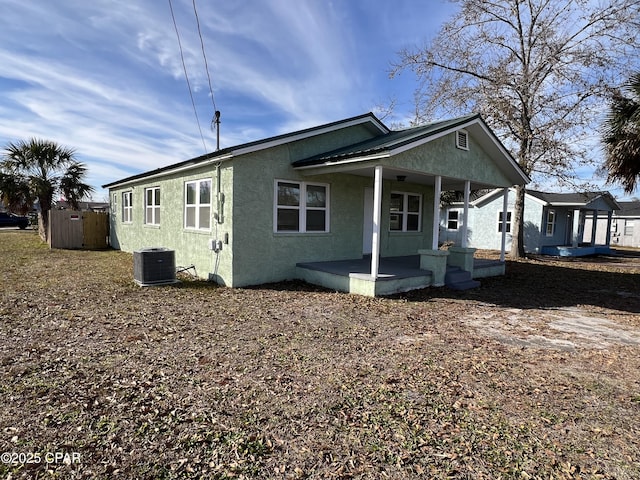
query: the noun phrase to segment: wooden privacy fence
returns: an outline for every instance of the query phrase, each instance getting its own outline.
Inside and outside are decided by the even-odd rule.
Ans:
[[[109,244],[109,214],[105,212],[79,211],[66,210],[49,210],[48,241],[50,248],[71,249],[101,249],[108,248]]]

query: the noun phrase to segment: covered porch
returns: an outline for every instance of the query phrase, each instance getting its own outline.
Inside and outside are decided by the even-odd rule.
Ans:
[[[370,179],[370,186],[364,189],[362,206],[349,206],[348,214],[353,216],[355,208],[361,208],[363,221],[361,230],[362,254],[348,259],[335,259],[298,263],[295,270],[298,278],[333,289],[372,296],[385,295],[432,286],[440,287],[446,285],[461,289],[479,286],[478,277],[504,274],[504,263],[507,226],[508,188],[527,183],[529,179],[479,116],[474,115],[441,123],[394,132],[356,145],[292,163],[301,175],[318,178],[339,175],[344,179],[356,176]],[[499,262],[476,262],[473,248],[469,248],[467,231],[471,190],[502,188],[504,193],[501,253]],[[463,191],[462,242],[446,250],[440,248],[440,199],[443,191]]]
[[[552,211],[556,215],[566,215],[567,221],[564,242],[558,245],[543,245],[540,251],[541,254],[565,257],[577,257],[604,254],[610,254],[611,232],[613,211],[620,208],[614,198],[607,192],[586,192],[575,194],[544,194],[543,198],[548,201],[547,220],[547,229],[553,228],[553,222],[549,220]],[[604,221],[599,223],[599,217],[603,217]]]

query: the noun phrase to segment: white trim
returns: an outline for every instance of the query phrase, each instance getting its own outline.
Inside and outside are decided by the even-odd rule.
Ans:
[[[343,160],[337,161],[329,161],[319,164],[308,165],[302,166],[294,167],[295,170],[304,170],[316,168],[320,167],[335,166],[343,165],[353,163],[358,163],[366,161],[385,159],[391,157],[391,153],[382,153],[361,157],[355,157]]]
[[[295,167],[296,170],[300,170],[340,165],[378,159],[387,158],[417,147],[450,134],[460,129],[464,129],[474,125],[479,125],[487,137],[491,142],[499,151],[522,180],[527,183],[531,180],[522,170],[517,163],[505,148],[488,129],[488,128],[480,118],[475,119],[453,126],[442,131],[416,140],[404,145],[410,138],[404,137],[396,142],[398,143],[402,141],[403,145],[396,148],[392,148],[387,152],[381,154],[365,155],[337,161],[328,160],[322,163]],[[424,136],[426,132],[416,133],[416,136]],[[392,147],[393,143],[388,146]]]
[[[463,216],[464,208],[456,207],[446,207],[445,229],[450,232],[458,232],[462,224],[462,220]],[[449,222],[450,220],[449,215],[451,212],[455,212],[458,214],[455,220],[456,224],[456,228],[454,229],[449,227]]]
[[[505,262],[506,240],[506,234],[507,236],[506,227],[506,219],[507,217],[506,212],[508,212],[508,208],[509,188],[504,188],[502,192],[503,200],[503,226],[501,234],[501,244],[500,257],[500,261]]]
[[[455,131],[455,140],[456,148],[461,149],[467,151],[469,151],[469,135],[467,131],[463,129],[460,129]],[[464,138],[464,142],[460,142],[462,138]]]
[[[373,217],[372,242],[371,276],[375,281],[378,277],[379,269],[380,240],[381,226],[381,213],[383,181],[383,168],[381,165],[377,165],[374,170],[374,194]]]
[[[153,186],[144,188],[144,198],[143,202],[144,208],[144,224],[152,226],[160,226],[160,220],[156,217],[159,217],[162,202],[160,200],[156,205],[155,200],[156,197],[155,192],[152,196],[153,203],[147,204],[148,191],[155,191],[157,190],[160,195],[161,190],[159,186]],[[147,212],[150,208],[152,215],[152,221],[148,222]],[[155,214],[157,209],[158,215]]]
[[[110,184],[106,187],[109,190],[121,188],[127,185],[145,183],[149,180],[156,178],[174,174],[180,172],[203,167],[208,165],[230,160],[233,158],[233,154],[227,154],[199,162],[174,168],[170,168],[154,174],[144,175],[137,178],[122,181],[118,183]]]
[[[497,226],[496,233],[501,234],[503,233],[503,229],[506,234],[512,234],[513,230],[514,211],[513,209],[507,209],[506,212],[502,211],[497,211]],[[501,221],[501,215],[504,218]],[[509,228],[505,228],[506,225]]]
[[[390,195],[403,195],[403,211],[393,212],[389,209],[390,218],[394,213],[402,216],[402,225],[400,229],[391,229],[391,220],[389,223],[389,231],[391,232],[414,233],[422,231],[422,202],[423,204],[422,194],[406,191],[397,191],[395,190],[390,192]],[[408,210],[409,204],[408,200],[410,196],[417,197],[419,201],[418,212],[411,212]],[[408,230],[408,221],[409,215],[416,216],[418,217],[418,230]]]
[[[121,219],[122,223],[130,224],[133,223],[133,190],[127,190],[121,192],[122,205],[121,206],[122,209],[121,214]],[[129,203],[125,205],[125,195],[128,196]]]
[[[277,146],[324,134],[349,127],[366,123],[371,123],[382,133],[387,133],[390,131],[382,124],[369,115],[362,118],[355,119],[348,122],[340,122],[321,128],[312,128],[306,131],[290,135],[285,134],[282,138],[277,138],[267,142],[261,142],[257,144],[237,149],[232,151],[232,155],[240,155],[250,153]]]
[[[440,212],[441,181],[442,177],[439,175],[437,175],[434,180],[434,189],[433,212],[432,235],[432,250],[438,250],[439,236]]]
[[[546,210],[545,227],[544,233],[545,237],[552,237],[555,235],[556,229],[557,217],[557,213],[555,208],[550,208]],[[553,214],[553,222],[548,221],[551,214]],[[548,230],[551,223],[551,234]]]
[[[467,248],[468,226],[469,198],[470,196],[470,180],[465,180],[464,195],[463,221],[462,234],[461,245],[463,248]]]
[[[183,181],[184,188],[183,207],[184,207],[183,214],[183,227],[185,230],[210,232],[211,228],[213,189],[213,183],[212,178],[204,178],[202,179]],[[209,204],[200,204],[200,193],[201,185],[207,182],[209,183]],[[209,207],[209,226],[203,229],[200,225],[200,209]],[[196,188],[195,189],[196,203],[192,204],[187,204],[187,186],[190,184],[195,184]],[[187,208],[192,208],[196,211],[194,217],[195,222],[195,226],[187,226]]]
[[[273,233],[278,234],[307,234],[330,233],[330,184],[315,182],[309,182],[296,180],[280,179],[274,179],[273,219]],[[278,191],[279,183],[297,184],[299,189],[299,204],[296,206],[278,205]],[[298,213],[298,230],[278,230],[278,210],[296,210]],[[307,186],[323,187],[325,190],[325,207],[319,207],[307,206]],[[306,230],[307,211],[325,211],[325,230]]]

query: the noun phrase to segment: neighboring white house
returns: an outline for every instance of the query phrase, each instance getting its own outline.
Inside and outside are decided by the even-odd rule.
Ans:
[[[524,225],[524,248],[527,253],[538,253],[556,255],[585,255],[605,252],[610,244],[613,212],[621,207],[608,192],[563,193],[550,193],[528,190],[525,196]],[[514,218],[515,189],[508,189],[506,199],[504,190],[496,189],[469,203],[467,234],[467,245],[472,248],[489,249],[500,249],[503,225],[506,231],[508,249],[511,243],[512,222]],[[441,215],[440,240],[460,246],[463,242],[463,203],[455,202],[444,207]],[[596,228],[592,230],[593,218],[602,218],[603,222],[596,222]],[[502,218],[505,210],[506,218]]]
[[[620,209],[614,212],[611,225],[611,245],[614,247],[618,246],[623,247],[631,247],[640,248],[640,201],[636,200],[634,201],[622,201],[618,202]],[[606,215],[599,215],[596,228],[597,232],[597,241],[601,241],[601,237],[602,233],[606,227],[607,221]],[[585,226],[585,230],[590,229],[591,219],[588,220]]]

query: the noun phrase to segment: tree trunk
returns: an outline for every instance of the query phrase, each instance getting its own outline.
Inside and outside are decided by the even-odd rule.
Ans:
[[[511,244],[510,257],[515,259],[525,257],[524,242],[524,213],[525,191],[525,186],[517,185],[516,187],[516,195],[514,209],[514,218],[512,222],[512,240]]]
[[[48,229],[49,211],[40,211],[38,214],[38,231],[41,238],[44,242],[48,242]]]

